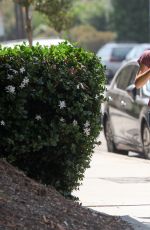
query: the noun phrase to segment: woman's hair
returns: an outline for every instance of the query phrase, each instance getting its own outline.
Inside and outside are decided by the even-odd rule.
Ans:
[[[150,50],[145,50],[147,51],[144,51],[140,58],[138,60],[139,65],[143,64],[148,67],[150,68]]]

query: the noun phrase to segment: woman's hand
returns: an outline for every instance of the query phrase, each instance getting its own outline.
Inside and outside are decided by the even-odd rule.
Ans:
[[[150,78],[150,68],[146,67],[148,66],[141,65],[138,73],[136,76],[135,83],[135,85],[137,89],[142,87],[143,85],[147,83],[147,82]]]

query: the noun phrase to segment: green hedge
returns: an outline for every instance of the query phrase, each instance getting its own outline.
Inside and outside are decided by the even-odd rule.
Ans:
[[[61,43],[59,46],[42,47],[38,44],[34,47],[29,47],[25,45],[17,46],[13,49],[9,48],[0,49],[0,151],[1,157],[5,157],[11,163],[25,171],[27,175],[44,183],[53,185],[58,190],[64,194],[70,192],[78,187],[84,175],[85,169],[89,167],[90,160],[94,147],[96,138],[100,131],[101,126],[100,119],[100,111],[105,85],[104,69],[99,60],[93,53],[89,53],[80,48],[76,48],[66,43]]]

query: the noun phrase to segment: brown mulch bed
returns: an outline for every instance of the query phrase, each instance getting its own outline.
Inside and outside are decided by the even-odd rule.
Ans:
[[[54,188],[45,186],[36,182],[30,178],[26,177],[24,173],[19,171],[4,160],[0,160],[0,230],[129,230],[133,228],[120,218],[93,211],[82,207],[77,203],[66,199],[57,192]]]

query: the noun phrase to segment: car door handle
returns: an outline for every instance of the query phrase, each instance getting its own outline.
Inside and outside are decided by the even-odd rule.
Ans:
[[[124,106],[122,107],[126,106],[126,102],[122,100],[121,101],[121,106]]]

